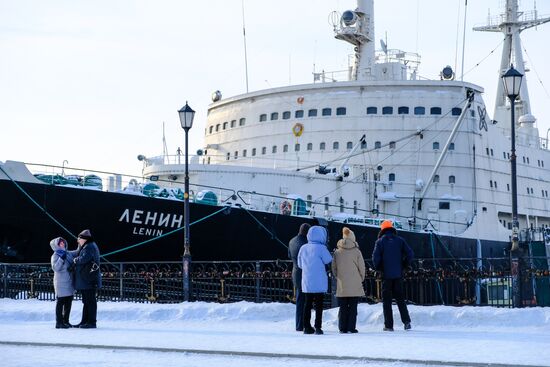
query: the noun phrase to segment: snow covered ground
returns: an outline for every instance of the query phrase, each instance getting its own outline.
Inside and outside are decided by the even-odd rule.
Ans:
[[[382,331],[382,305],[359,305],[358,334],[339,334],[337,330],[337,308],[325,311],[323,326],[325,336],[307,335],[294,331],[294,306],[290,304],[258,304],[242,302],[230,304],[197,303],[168,304],[98,303],[98,329],[54,329],[54,302],[44,301],[0,299],[0,357],[2,366],[95,366],[210,366],[258,366],[267,367],[314,366],[318,367],[352,365],[387,366],[444,365],[527,365],[550,366],[550,308],[508,309],[436,306],[432,307],[409,306],[414,330],[404,331],[400,322],[396,323],[394,333]],[[74,301],[71,322],[78,323],[80,317],[81,301]],[[396,309],[395,318],[400,320]]]

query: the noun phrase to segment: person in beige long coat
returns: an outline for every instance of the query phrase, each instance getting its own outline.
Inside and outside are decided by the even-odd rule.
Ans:
[[[334,253],[332,265],[332,271],[337,281],[337,288],[336,295],[339,307],[338,320],[338,324],[340,333],[357,333],[356,325],[357,315],[357,306],[359,297],[365,296],[363,285],[363,281],[365,277],[365,262],[353,232],[349,228],[343,227],[343,238],[338,241],[337,248]]]

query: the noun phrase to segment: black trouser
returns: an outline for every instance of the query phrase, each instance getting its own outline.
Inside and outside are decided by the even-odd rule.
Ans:
[[[338,327],[341,332],[349,332],[355,330],[356,328],[357,313],[358,297],[337,297],[339,307],[338,318]]]
[[[301,289],[301,285],[299,285],[295,288],[296,304],[296,312],[295,316],[296,330],[298,331],[302,331],[304,326],[304,317],[305,295],[302,291]]]
[[[396,279],[384,279],[382,285],[383,312],[384,314],[384,323],[386,328],[393,328],[392,299],[395,299],[400,313],[401,321],[405,324],[411,322],[407,307],[404,301],[402,286],[402,281],[401,277]]]
[[[69,318],[72,304],[73,296],[67,296],[65,297],[57,297],[56,308],[56,324],[69,324]]]
[[[304,322],[304,329],[311,328],[311,309],[314,308],[315,312],[315,328],[321,328],[322,326],[323,299],[324,295],[323,293],[304,293],[305,298],[304,315],[303,324]]]
[[[81,325],[85,324],[96,325],[97,310],[96,289],[86,289],[80,291],[82,295],[83,309],[82,314],[82,318]]]

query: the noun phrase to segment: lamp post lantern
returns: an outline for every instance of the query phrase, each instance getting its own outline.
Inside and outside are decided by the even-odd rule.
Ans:
[[[189,223],[189,186],[188,163],[188,133],[192,126],[195,112],[188,104],[186,100],[186,104],[178,112],[181,125],[185,132],[185,160],[184,207],[184,249],[182,269],[183,277],[183,285],[184,301],[190,301],[190,284],[189,273],[191,262],[190,244]]]
[[[516,161],[515,136],[515,100],[520,95],[520,91],[523,75],[519,72],[512,65],[502,77],[504,85],[505,91],[510,101],[511,109],[511,155],[510,159],[511,165],[511,176],[512,198],[512,229],[511,250],[513,251],[519,249],[519,227],[517,207],[517,184]]]

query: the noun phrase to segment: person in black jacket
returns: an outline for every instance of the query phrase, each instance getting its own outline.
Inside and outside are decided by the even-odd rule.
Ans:
[[[100,255],[99,250],[89,230],[84,230],[79,234],[77,239],[78,245],[78,256],[74,257],[75,271],[75,289],[81,292],[83,305],[82,318],[80,323],[74,327],[87,328],[96,328],[97,308],[96,291],[101,288],[101,273],[99,269],[100,263]]]
[[[288,252],[288,257],[293,261],[292,279],[295,290],[296,304],[296,310],[295,321],[296,331],[303,331],[304,327],[303,322],[303,318],[305,302],[305,297],[301,290],[302,274],[302,270],[298,267],[297,262],[298,254],[301,246],[308,242],[306,235],[311,226],[304,222],[300,227],[298,235],[292,238],[289,243]]]
[[[386,220],[381,224],[381,228],[372,256],[372,260],[376,270],[381,271],[383,275],[382,292],[384,323],[384,331],[393,331],[392,299],[395,298],[405,330],[411,330],[411,320],[404,299],[402,286],[402,281],[403,267],[410,267],[414,255],[412,250],[403,238],[399,237],[395,228],[391,220]]]

